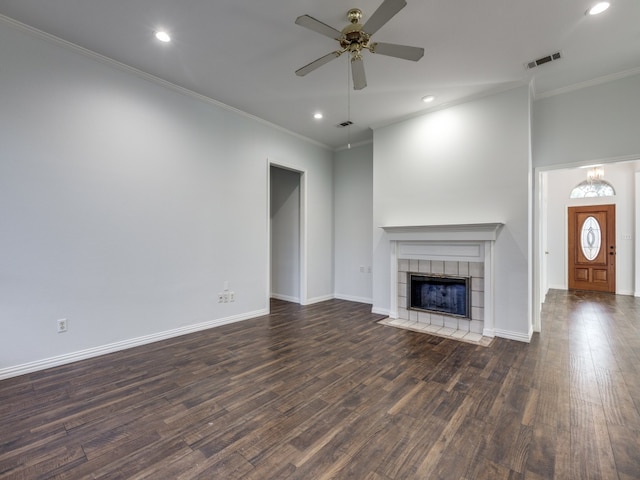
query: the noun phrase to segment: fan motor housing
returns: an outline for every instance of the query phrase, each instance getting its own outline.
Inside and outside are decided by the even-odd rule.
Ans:
[[[342,36],[340,40],[340,44],[343,49],[347,49],[353,52],[359,51],[363,48],[366,48],[369,40],[369,35],[362,30],[363,25],[359,23],[362,17],[362,13],[360,9],[355,8],[348,11],[347,18],[349,20],[350,24],[343,28],[341,32]]]

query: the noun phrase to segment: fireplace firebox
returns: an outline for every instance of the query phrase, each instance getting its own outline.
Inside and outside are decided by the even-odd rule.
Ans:
[[[447,275],[434,275],[407,272],[407,309],[415,310],[466,318],[470,318],[470,277],[466,277]]]

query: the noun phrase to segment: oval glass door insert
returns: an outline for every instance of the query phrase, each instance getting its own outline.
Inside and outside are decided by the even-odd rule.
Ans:
[[[584,222],[581,231],[580,242],[582,251],[587,260],[592,261],[597,257],[601,247],[601,230],[600,225],[596,218],[590,215]]]

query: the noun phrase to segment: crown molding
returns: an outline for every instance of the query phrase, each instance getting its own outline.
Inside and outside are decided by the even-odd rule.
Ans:
[[[305,136],[299,134],[276,124],[223,103],[212,98],[198,93],[135,68],[78,45],[0,14],[0,21],[20,30],[33,35],[51,43],[55,44],[112,67],[156,84],[173,91],[244,117],[262,124],[327,150],[333,150],[333,148],[327,145]]]

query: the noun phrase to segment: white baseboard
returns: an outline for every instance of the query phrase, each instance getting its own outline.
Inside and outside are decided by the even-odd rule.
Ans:
[[[278,294],[272,293],[269,297],[276,299],[300,304],[301,305],[310,305],[334,299],[340,299],[362,303],[371,303],[371,299],[365,299],[357,297],[353,297],[337,295],[330,294],[307,299],[306,301],[302,302],[299,298]]]
[[[334,295],[331,294],[307,299],[302,305],[310,305],[334,299]]]
[[[373,306],[371,310],[371,313],[383,315],[388,316],[390,315],[390,310],[377,307]]]
[[[533,331],[531,330],[527,333],[516,332],[498,329],[494,329],[494,333],[496,337],[514,340],[527,343],[530,343]]]
[[[275,299],[299,304],[301,303],[299,297],[295,297],[274,293],[270,293],[270,297]]]
[[[621,290],[616,292],[617,295],[637,296],[639,295],[635,294],[633,294],[635,293],[631,290]]]
[[[335,298],[337,299],[367,304],[372,304],[373,302],[372,298],[360,297],[348,295],[339,294],[335,294]]]
[[[267,309],[255,311],[210,321],[135,338],[61,355],[6,368],[0,369],[0,380],[18,376],[103,355],[131,348],[196,332],[265,315],[269,313]]]

